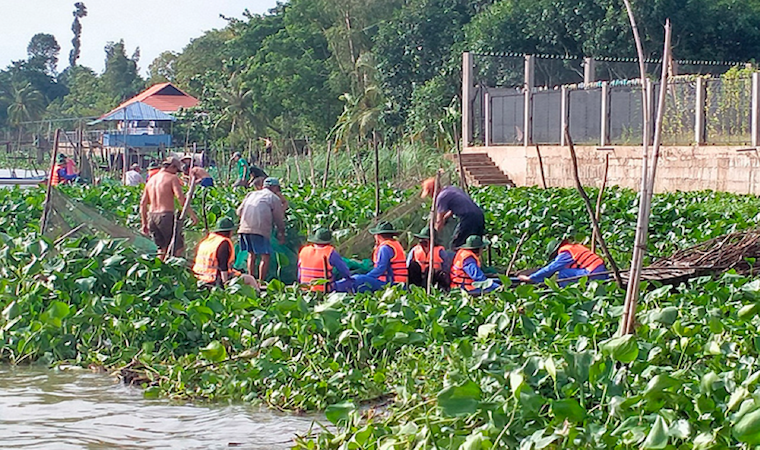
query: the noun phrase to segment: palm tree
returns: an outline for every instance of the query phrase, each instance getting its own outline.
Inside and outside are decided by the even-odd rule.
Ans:
[[[18,148],[20,151],[20,146],[22,135],[22,123],[37,120],[42,116],[45,109],[45,100],[43,95],[28,82],[25,83],[12,83],[10,91],[5,95],[9,105],[7,109],[8,121],[10,125],[18,127]]]

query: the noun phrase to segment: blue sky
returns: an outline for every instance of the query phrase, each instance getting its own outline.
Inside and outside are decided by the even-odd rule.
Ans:
[[[106,42],[124,39],[129,56],[139,46],[141,55],[139,65],[141,73],[145,74],[149,65],[158,54],[165,50],[180,51],[192,39],[211,29],[223,27],[226,23],[219,15],[240,18],[246,8],[253,13],[263,14],[277,5],[275,0],[83,0],[88,12],[88,16],[82,19],[82,42],[81,55],[78,63],[92,68],[99,73],[104,69],[105,48]],[[54,35],[61,47],[58,69],[63,70],[67,65],[73,35],[71,28],[75,0],[28,0],[22,1],[0,0],[0,68],[5,68],[12,61],[26,58],[26,48],[32,36],[40,32]]]

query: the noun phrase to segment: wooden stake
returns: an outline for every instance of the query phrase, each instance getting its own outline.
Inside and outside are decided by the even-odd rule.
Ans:
[[[56,129],[54,137],[53,149],[51,153],[51,157],[48,180],[45,198],[43,205],[43,209],[40,226],[40,234],[44,235],[48,221],[51,207],[50,198],[52,187],[51,181],[58,153],[58,149],[60,137],[61,129]]]
[[[332,141],[328,141],[327,146],[326,161],[323,178],[322,183],[322,188],[326,190],[327,179],[328,181],[329,175],[330,165],[332,150]]]
[[[609,153],[605,153],[605,160],[604,173],[603,177],[602,184],[599,191],[596,203],[595,212],[595,216],[598,223],[600,221],[601,209],[601,204],[608,177],[609,161]],[[593,234],[591,245],[591,251],[595,253],[596,239],[596,231]]]
[[[432,291],[433,277],[434,267],[433,269],[435,242],[435,235],[436,231],[435,226],[435,222],[437,206],[437,198],[440,187],[440,174],[441,170],[439,169],[436,173],[434,185],[433,198],[431,205],[430,216],[429,221],[430,239],[428,257],[428,272],[426,288],[427,295],[430,295]]]
[[[527,237],[531,234],[530,231],[525,231],[522,235],[515,248],[512,258],[511,258],[505,273],[508,277],[516,260],[520,250]]]
[[[174,256],[176,244],[176,238],[180,232],[180,228],[183,224],[192,199],[195,191],[196,183],[195,177],[191,177],[188,192],[182,209],[179,217],[175,218],[172,236],[171,240],[164,258]]]
[[[454,130],[455,136],[457,156],[458,160],[458,164],[460,179],[460,183],[463,190],[469,195],[469,191],[467,182],[462,161],[462,155],[460,141],[458,136],[456,136],[456,127]]]
[[[644,199],[648,197],[647,193],[648,185],[647,181],[649,162],[649,152],[650,112],[646,73],[643,48],[636,22],[629,0],[623,0],[625,5],[631,26],[637,51],[640,75],[640,83],[642,95],[642,117],[643,131],[642,154],[642,176],[639,194],[639,215],[637,223],[631,266],[630,267],[624,308],[619,329],[620,334],[627,334],[628,317],[631,303],[635,303],[638,296],[639,283],[641,274],[641,268],[643,264],[643,254],[646,245],[641,243],[646,231],[643,227],[643,217]]]
[[[544,167],[541,154],[540,149],[538,144],[536,144],[536,150],[539,163],[540,174],[541,176],[542,188],[545,189],[547,188],[547,183],[546,183]]]
[[[306,140],[308,152],[308,159],[310,171],[310,183],[313,188],[316,184],[315,175],[315,171],[313,157],[313,153],[311,144],[309,141],[308,136],[306,136]]]
[[[376,130],[373,130],[373,142],[375,166],[374,168],[375,186],[375,218],[378,218],[380,214],[380,197],[379,174],[379,155],[377,134]]]
[[[633,265],[629,274],[629,284],[627,292],[626,301],[620,328],[621,335],[630,334],[634,331],[635,316],[639,292],[639,285],[643,263],[643,257],[646,250],[649,220],[651,212],[651,201],[653,193],[656,170],[661,143],[662,127],[669,74],[668,69],[668,63],[670,56],[671,25],[668,19],[665,26],[665,37],[658,107],[656,120],[652,159],[648,168],[646,189],[640,200],[639,217],[640,227],[642,232],[636,246],[639,250],[639,258],[636,262],[635,271]]]
[[[569,147],[573,169],[573,173],[577,188],[584,202],[592,224],[593,229],[597,236],[599,244],[611,266],[614,274],[615,279],[619,287],[623,287],[622,279],[617,265],[608,249],[600,231],[598,223],[595,217],[591,202],[584,189],[581,183],[579,176],[577,158],[572,140],[567,125],[564,130],[566,141]]]

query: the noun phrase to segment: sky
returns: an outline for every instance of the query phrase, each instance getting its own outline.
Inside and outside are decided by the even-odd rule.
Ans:
[[[219,16],[242,18],[242,13],[246,8],[252,13],[263,14],[276,6],[277,0],[82,0],[87,8],[87,16],[81,19],[82,31],[81,54],[77,64],[88,66],[100,74],[104,69],[105,53],[104,48],[107,43],[124,40],[128,56],[132,55],[136,47],[140,48],[139,70],[145,76],[149,65],[160,53],[167,50],[180,51],[193,39],[212,29],[225,27],[226,21]],[[22,1],[0,0],[0,68],[5,68],[13,61],[27,58],[26,48],[32,36],[38,33],[53,34],[61,48],[58,65],[59,72],[67,67],[73,33],[71,29],[75,0],[28,0]]]

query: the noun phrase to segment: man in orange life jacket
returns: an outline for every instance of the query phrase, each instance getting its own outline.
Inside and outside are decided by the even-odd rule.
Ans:
[[[325,292],[352,292],[353,280],[346,264],[340,255],[331,244],[332,234],[328,228],[318,228],[308,239],[309,245],[303,247],[299,253],[298,262],[298,281],[302,284],[307,284],[310,290]],[[341,279],[336,281],[333,275],[333,268],[336,269]],[[319,280],[327,280],[327,283],[313,283]]]
[[[412,248],[408,254],[406,262],[409,276],[409,284],[423,287],[426,286],[430,262],[429,254],[430,246],[430,231],[429,227],[425,227],[419,233],[412,235],[419,239],[419,243]],[[433,279],[435,284],[447,290],[449,287],[449,281],[447,273],[447,269],[450,267],[451,259],[447,257],[447,253],[443,246],[439,245],[439,239],[436,233],[436,244],[433,250]]]
[[[147,174],[146,181],[150,179],[150,178],[161,170],[161,169],[160,165],[156,162],[154,161],[149,164],[147,171]]]
[[[455,256],[452,264],[450,277],[451,281],[450,287],[453,289],[461,288],[471,295],[479,295],[483,293],[490,292],[501,286],[497,280],[487,278],[481,268],[480,263],[480,256],[484,247],[489,245],[489,241],[478,235],[470,235],[466,240],[464,244],[460,246]],[[483,283],[485,286],[475,286],[476,282]]]
[[[548,246],[549,256],[552,260],[549,264],[528,276],[522,275],[517,277],[522,281],[533,283],[538,283],[558,272],[558,280],[569,278],[587,276],[591,279],[606,279],[609,275],[602,273],[607,271],[603,259],[581,244],[572,244],[566,239],[559,241],[554,241]],[[579,280],[560,281],[559,285],[564,286]]]
[[[195,261],[192,269],[196,277],[206,286],[222,286],[235,276],[240,277],[243,282],[258,289],[258,284],[253,276],[246,274],[242,274],[232,268],[235,258],[234,245],[232,244],[231,237],[232,232],[235,228],[234,222],[228,216],[218,219],[216,227],[198,246]]]
[[[69,182],[77,178],[77,174],[74,173],[70,174],[67,171],[67,159],[66,155],[62,154],[58,154],[57,158],[57,162],[54,166],[51,173],[50,178],[50,184],[53,186]]]
[[[374,235],[376,245],[372,257],[374,268],[365,275],[358,275],[354,277],[356,292],[376,291],[381,289],[388,284],[407,284],[408,274],[405,253],[401,245],[395,238],[402,231],[395,230],[392,224],[386,221],[381,221],[375,228],[371,228],[369,232]]]

